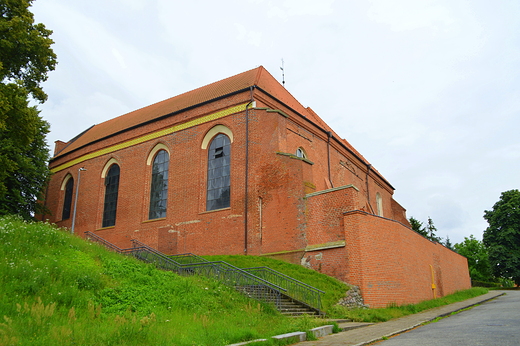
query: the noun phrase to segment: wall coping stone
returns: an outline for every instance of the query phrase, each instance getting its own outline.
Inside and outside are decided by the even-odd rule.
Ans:
[[[354,188],[357,192],[358,191],[360,190],[355,186],[351,184],[349,184],[347,185],[341,186],[329,189],[319,191],[311,193],[305,195],[305,198],[307,198],[315,196],[322,194],[338,191],[344,189],[350,188]]]
[[[346,241],[344,240],[339,240],[341,241],[337,241],[319,244],[313,245],[308,245],[305,249],[306,252],[317,251],[322,250],[335,248],[344,247],[346,246]]]
[[[315,165],[313,164],[315,163],[306,158],[302,158],[297,156],[294,154],[282,152],[276,152],[276,154],[284,156],[287,156],[293,159],[297,159],[307,163],[311,165]]]

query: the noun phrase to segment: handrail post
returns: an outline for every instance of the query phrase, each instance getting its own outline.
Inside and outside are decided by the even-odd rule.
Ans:
[[[259,300],[269,301],[264,295],[269,293],[274,298],[276,307],[280,309],[282,294],[308,307],[321,314],[321,298],[320,294],[324,292],[288,276],[266,267],[240,269],[224,261],[208,261],[192,254],[185,254],[187,259],[194,258],[200,262],[183,264],[176,261],[160,252],[137,240],[132,240],[132,248],[122,249],[91,232],[87,231],[85,234],[96,241],[120,253],[131,254],[138,259],[152,263],[161,269],[174,271],[181,275],[193,273],[214,278],[229,286],[233,286],[243,293]],[[248,287],[254,290],[248,293]],[[251,273],[257,271],[257,275]],[[242,286],[241,290],[238,286]]]
[[[82,167],[78,169],[78,178],[76,186],[76,190],[75,197],[74,206],[72,223],[71,228],[71,234],[74,234],[75,225],[76,217],[76,211],[78,198],[80,182],[80,177],[81,171],[86,171],[86,169]]]

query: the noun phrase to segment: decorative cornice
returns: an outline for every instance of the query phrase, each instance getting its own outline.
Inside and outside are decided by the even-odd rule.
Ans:
[[[248,103],[245,103],[232,107],[180,124],[158,131],[153,132],[143,136],[119,143],[84,155],[50,169],[52,173],[55,173],[90,159],[104,155],[155,139],[192,127],[218,119],[232,114],[240,112],[245,110]]]

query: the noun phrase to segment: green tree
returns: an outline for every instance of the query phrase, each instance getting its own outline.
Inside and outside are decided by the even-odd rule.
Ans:
[[[493,281],[492,273],[487,250],[483,242],[478,240],[472,235],[469,238],[465,237],[463,242],[454,245],[455,251],[461,255],[467,258],[470,275],[473,280],[488,282]]]
[[[445,241],[444,244],[445,247],[452,250],[454,249],[452,244],[449,238],[449,236],[447,236]]]
[[[438,242],[441,242],[442,238],[436,236],[437,229],[436,228],[433,223],[432,219],[429,216],[426,226],[423,226],[423,222],[418,221],[418,220],[413,217],[410,217],[409,221],[411,225],[413,230],[430,240]]]
[[[413,228],[411,229],[427,238],[428,234],[425,227],[423,227],[423,223],[419,221],[413,217],[410,217],[409,221],[412,227]]]
[[[50,38],[51,32],[42,24],[35,24],[33,14],[28,10],[34,0],[0,0],[0,214],[19,214],[26,218],[40,211],[40,206],[37,201],[41,194],[50,174],[47,165],[49,155],[45,137],[49,130],[49,124],[41,118],[36,107],[29,105],[31,101],[42,103],[46,100],[47,96],[39,85],[46,80],[49,71],[54,70],[56,63],[56,56],[50,46],[54,43]]]
[[[484,212],[484,217],[490,226],[484,231],[483,240],[484,244],[488,249],[489,259],[493,273],[496,277],[509,278],[513,280],[515,284],[520,285],[520,193],[518,189],[502,192],[499,201],[495,203],[492,210]]]
[[[434,225],[433,220],[429,217],[428,216],[428,221],[426,226],[427,238],[433,241],[437,242],[441,242],[442,238],[436,235],[437,229]]]

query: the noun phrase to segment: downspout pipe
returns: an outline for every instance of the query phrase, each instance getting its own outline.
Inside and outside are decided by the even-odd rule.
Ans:
[[[372,214],[374,214],[374,211],[371,205],[370,200],[369,183],[369,177],[371,169],[371,164],[367,164],[366,182],[367,198],[368,205]]]
[[[334,185],[331,178],[331,171],[330,152],[330,143],[332,135],[332,134],[329,130],[327,133],[328,137],[327,144],[327,149],[328,167],[328,178],[332,189],[333,187],[334,189]]]
[[[76,213],[77,209],[78,193],[79,195],[80,180],[81,172],[86,170],[86,169],[82,167],[78,169],[77,181],[76,188],[74,204],[73,216],[72,221],[71,230],[71,234],[74,234],[75,230]]]
[[[253,104],[253,92],[254,86],[250,86],[250,102],[246,105],[245,114],[245,177],[244,200],[244,254],[247,255],[248,253],[248,203],[249,167],[249,106]]]

